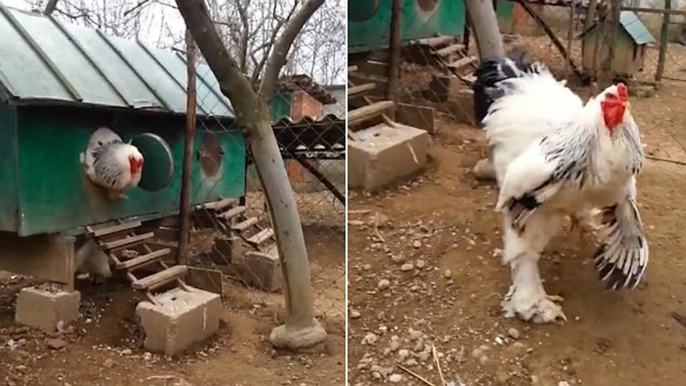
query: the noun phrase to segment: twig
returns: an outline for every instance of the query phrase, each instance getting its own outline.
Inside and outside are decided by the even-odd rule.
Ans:
[[[397,363],[397,367],[411,375],[425,384],[431,386],[436,386],[436,385],[430,382],[418,374],[407,368]]]
[[[385,244],[385,240],[382,236],[379,229],[379,212],[376,212],[374,218],[374,227],[376,235],[381,242]]]
[[[359,210],[348,210],[348,214],[358,214],[363,215],[371,213],[371,210],[367,209],[363,209]]]
[[[441,385],[443,386],[447,385],[444,377],[442,371],[440,363],[435,346],[432,342],[432,351],[435,363],[436,363],[437,368],[441,382]]]
[[[645,157],[652,160],[664,162],[671,163],[679,165],[686,166],[686,162],[682,161],[675,160],[659,157],[648,155],[645,156]]]

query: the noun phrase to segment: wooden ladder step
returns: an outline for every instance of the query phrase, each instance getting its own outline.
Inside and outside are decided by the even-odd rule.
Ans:
[[[117,240],[102,243],[101,246],[106,250],[110,250],[117,249],[129,246],[132,246],[153,238],[154,236],[154,232],[148,232],[146,233],[127,237]]]
[[[216,217],[218,217],[227,220],[229,220],[245,212],[248,209],[244,206],[236,206],[221,214]]]
[[[358,70],[358,66],[357,65],[353,65],[348,67],[348,73],[350,73],[354,72]]]
[[[247,242],[254,245],[259,245],[263,243],[269,239],[274,235],[274,232],[272,228],[266,228],[247,239]]]
[[[230,206],[238,201],[237,199],[231,198],[226,198],[220,200],[208,203],[199,206],[203,209],[210,210],[212,210],[221,211]]]
[[[352,110],[348,112],[348,125],[355,125],[366,121],[372,119],[385,113],[389,110],[392,110],[395,106],[394,102],[390,101],[380,101],[375,103]]]
[[[184,277],[188,271],[187,265],[176,265],[146,277],[141,278],[132,282],[132,288],[135,290],[142,290],[151,291],[161,287],[176,280]]]
[[[362,84],[358,86],[350,87],[348,90],[348,97],[353,97],[359,95],[357,94],[362,94],[368,91],[374,90],[376,88],[376,84],[374,83],[365,83],[367,84]]]
[[[447,65],[451,68],[454,70],[458,70],[461,68],[474,64],[478,62],[478,58],[473,56],[469,57],[465,57],[458,60]]]
[[[134,229],[142,225],[141,221],[133,221],[124,223],[106,227],[98,228],[87,227],[87,231],[94,237],[96,238],[105,236],[125,231]]]
[[[159,250],[151,252],[147,254],[122,262],[117,263],[116,268],[118,270],[133,270],[144,266],[151,263],[158,261],[162,257],[169,254],[172,250],[168,248],[164,248]]]
[[[439,56],[447,56],[454,53],[458,52],[464,49],[466,45],[457,43],[453,44],[441,49],[436,52]]]
[[[453,40],[455,39],[455,36],[444,35],[440,36],[422,39],[419,40],[419,43],[423,45],[428,45],[434,47],[440,46],[449,43]]]
[[[231,229],[237,232],[241,232],[254,225],[258,223],[258,221],[259,221],[257,217],[253,217],[246,219],[246,220],[232,226]]]

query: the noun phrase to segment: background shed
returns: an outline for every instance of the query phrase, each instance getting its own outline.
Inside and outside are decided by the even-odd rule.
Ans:
[[[610,65],[608,44],[607,37],[614,23],[610,22],[592,25],[582,36],[582,64],[585,71],[593,71],[596,55],[599,70],[612,71],[618,74],[630,76],[643,69],[647,45],[655,42],[654,38],[635,13],[630,11],[622,11],[620,15],[620,28],[617,30],[615,55],[612,65]],[[596,54],[596,44],[600,45]]]

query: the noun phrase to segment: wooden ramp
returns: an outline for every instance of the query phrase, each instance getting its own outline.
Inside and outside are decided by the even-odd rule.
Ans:
[[[151,302],[156,303],[153,292],[162,289],[168,290],[178,287],[184,290],[189,290],[184,281],[189,268],[184,265],[172,265],[164,261],[164,258],[171,254],[171,249],[152,243],[155,236],[154,232],[139,231],[143,224],[139,221],[132,221],[124,222],[120,221],[113,225],[105,225],[86,228],[88,233],[109,257],[114,266],[114,270],[125,274],[134,290],[144,293]]]
[[[430,61],[447,74],[452,74],[456,76],[467,86],[471,87],[476,80],[474,73],[479,64],[479,57],[471,56],[466,52],[466,47],[457,37],[451,36],[439,36],[430,38],[421,39],[414,42],[414,45],[419,47],[422,52],[429,56]]]

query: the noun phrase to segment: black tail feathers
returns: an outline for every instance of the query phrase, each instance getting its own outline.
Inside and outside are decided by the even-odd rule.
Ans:
[[[477,79],[473,86],[474,109],[475,117],[480,124],[485,117],[492,103],[499,97],[496,85],[500,82],[507,79],[519,77],[531,70],[531,65],[524,62],[525,51],[514,51],[504,57],[489,59],[481,62],[475,73]]]

